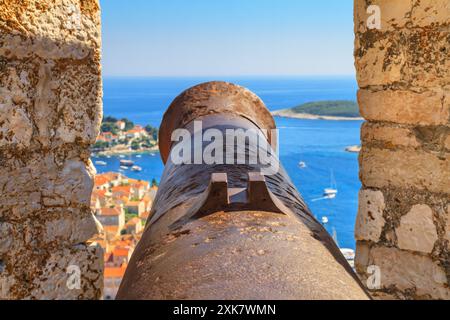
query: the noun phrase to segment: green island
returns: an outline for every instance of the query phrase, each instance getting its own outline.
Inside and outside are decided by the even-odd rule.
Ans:
[[[362,119],[359,112],[359,108],[357,103],[353,101],[343,100],[331,100],[327,101],[308,102],[292,108],[275,111],[271,113],[275,116],[305,119],[341,120],[360,120]]]

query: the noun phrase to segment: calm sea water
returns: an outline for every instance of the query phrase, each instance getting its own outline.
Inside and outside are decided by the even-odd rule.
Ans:
[[[360,144],[360,121],[331,121],[276,118],[277,126],[280,130],[280,158],[291,178],[318,219],[326,216],[330,219],[326,227],[331,234],[335,229],[340,247],[355,248],[353,232],[357,210],[357,196],[359,188],[357,154],[345,152],[345,146]],[[173,99],[184,90],[198,83],[219,79],[209,78],[126,78],[107,78],[104,82],[104,114],[119,117],[126,117],[138,124],[159,126],[164,112]],[[247,87],[262,98],[270,110],[292,107],[301,103],[313,101],[338,99],[355,100],[357,86],[354,78],[347,77],[315,78],[219,78]],[[163,165],[158,154],[153,155],[145,154],[140,158],[133,156],[127,156],[144,169],[141,173],[125,172],[129,177],[149,180],[156,178],[159,182],[163,169]],[[323,189],[329,187],[332,172],[336,181],[339,195],[334,199],[318,200],[322,195]],[[107,166],[97,167],[98,172],[118,171],[120,158],[113,157],[100,159],[107,162]],[[301,169],[297,166],[300,161],[307,162],[307,168]]]

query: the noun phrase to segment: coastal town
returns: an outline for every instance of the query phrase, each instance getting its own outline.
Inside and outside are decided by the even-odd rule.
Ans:
[[[109,116],[104,118],[102,122],[100,135],[98,137],[96,142],[93,146],[92,151],[101,156],[109,156],[113,155],[150,152],[158,151],[158,146],[157,142],[158,138],[158,129],[149,125],[145,126],[137,125],[125,118],[121,119],[117,119]]]
[[[114,299],[131,256],[137,243],[140,239],[146,222],[149,216],[158,187],[155,182],[151,183],[147,181],[138,180],[129,178],[120,173],[111,172],[107,173],[99,174],[95,177],[95,184],[91,199],[91,208],[96,218],[99,225],[100,233],[97,237],[91,240],[101,245],[104,252],[104,299],[109,300]]]
[[[156,180],[149,181],[133,179],[124,175],[123,172],[130,169],[138,172],[143,169],[134,164],[131,160],[121,159],[118,172],[110,172],[100,173],[95,176],[94,187],[91,198],[91,209],[96,219],[100,233],[90,241],[98,243],[103,249],[104,255],[104,284],[103,299],[108,300],[114,300],[132,254],[143,233],[144,227],[149,216],[158,187]],[[148,125],[144,127],[136,124],[126,118],[120,119],[108,116],[102,120],[101,131],[92,149],[92,155],[97,158],[95,164],[97,168],[106,166],[106,162],[99,159],[115,156],[121,158],[128,154],[137,154],[138,158],[142,153],[158,151],[158,129]]]

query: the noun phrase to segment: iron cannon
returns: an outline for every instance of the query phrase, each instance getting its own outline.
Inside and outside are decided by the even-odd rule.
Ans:
[[[245,88],[225,82],[209,82],[188,89],[175,99],[164,115],[159,134],[159,148],[165,168],[153,206],[142,237],[134,252],[119,290],[117,299],[240,299],[369,299],[367,293],[333,240],[311,212],[277,158],[277,135],[274,119],[260,98]]]

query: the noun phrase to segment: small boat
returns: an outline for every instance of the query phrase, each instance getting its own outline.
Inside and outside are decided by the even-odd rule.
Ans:
[[[112,157],[109,155],[106,157],[109,159]]]
[[[96,161],[95,164],[101,166],[105,166],[108,164],[106,162],[102,161]]]
[[[302,162],[299,162],[298,166],[301,168],[306,168],[307,166],[305,162],[301,161]]]
[[[331,171],[331,179],[330,177],[331,183],[330,182],[331,187],[327,188],[325,188],[323,192],[323,196],[328,199],[334,199],[338,193],[337,186],[334,176],[333,171]]]
[[[332,199],[336,198],[337,193],[338,193],[337,189],[329,188],[328,188],[324,189],[324,191],[323,196],[328,199]]]
[[[353,249],[343,248],[340,249],[340,250],[343,255],[352,268],[354,268],[355,252]]]
[[[345,248],[341,248],[340,250],[341,252],[347,260],[354,260],[355,256],[355,251],[353,249]]]
[[[346,153],[347,152],[354,153],[359,153],[361,150],[361,146],[357,145],[353,146],[350,146],[345,148]]]
[[[126,166],[120,166],[120,169],[124,170],[128,170],[130,168]]]
[[[125,158],[125,155],[119,155],[119,158]]]
[[[328,217],[324,216],[323,216],[321,220],[322,220],[322,224],[327,224],[329,221]]]
[[[152,158],[153,157],[157,155],[154,153],[151,154]]]
[[[136,155],[136,158],[142,158],[142,155]]]
[[[128,167],[132,167],[134,164],[134,162],[130,160],[120,160],[120,165],[123,166]]]
[[[141,172],[142,170],[142,168],[138,166],[134,165],[136,166],[132,166],[131,170],[137,172]]]

